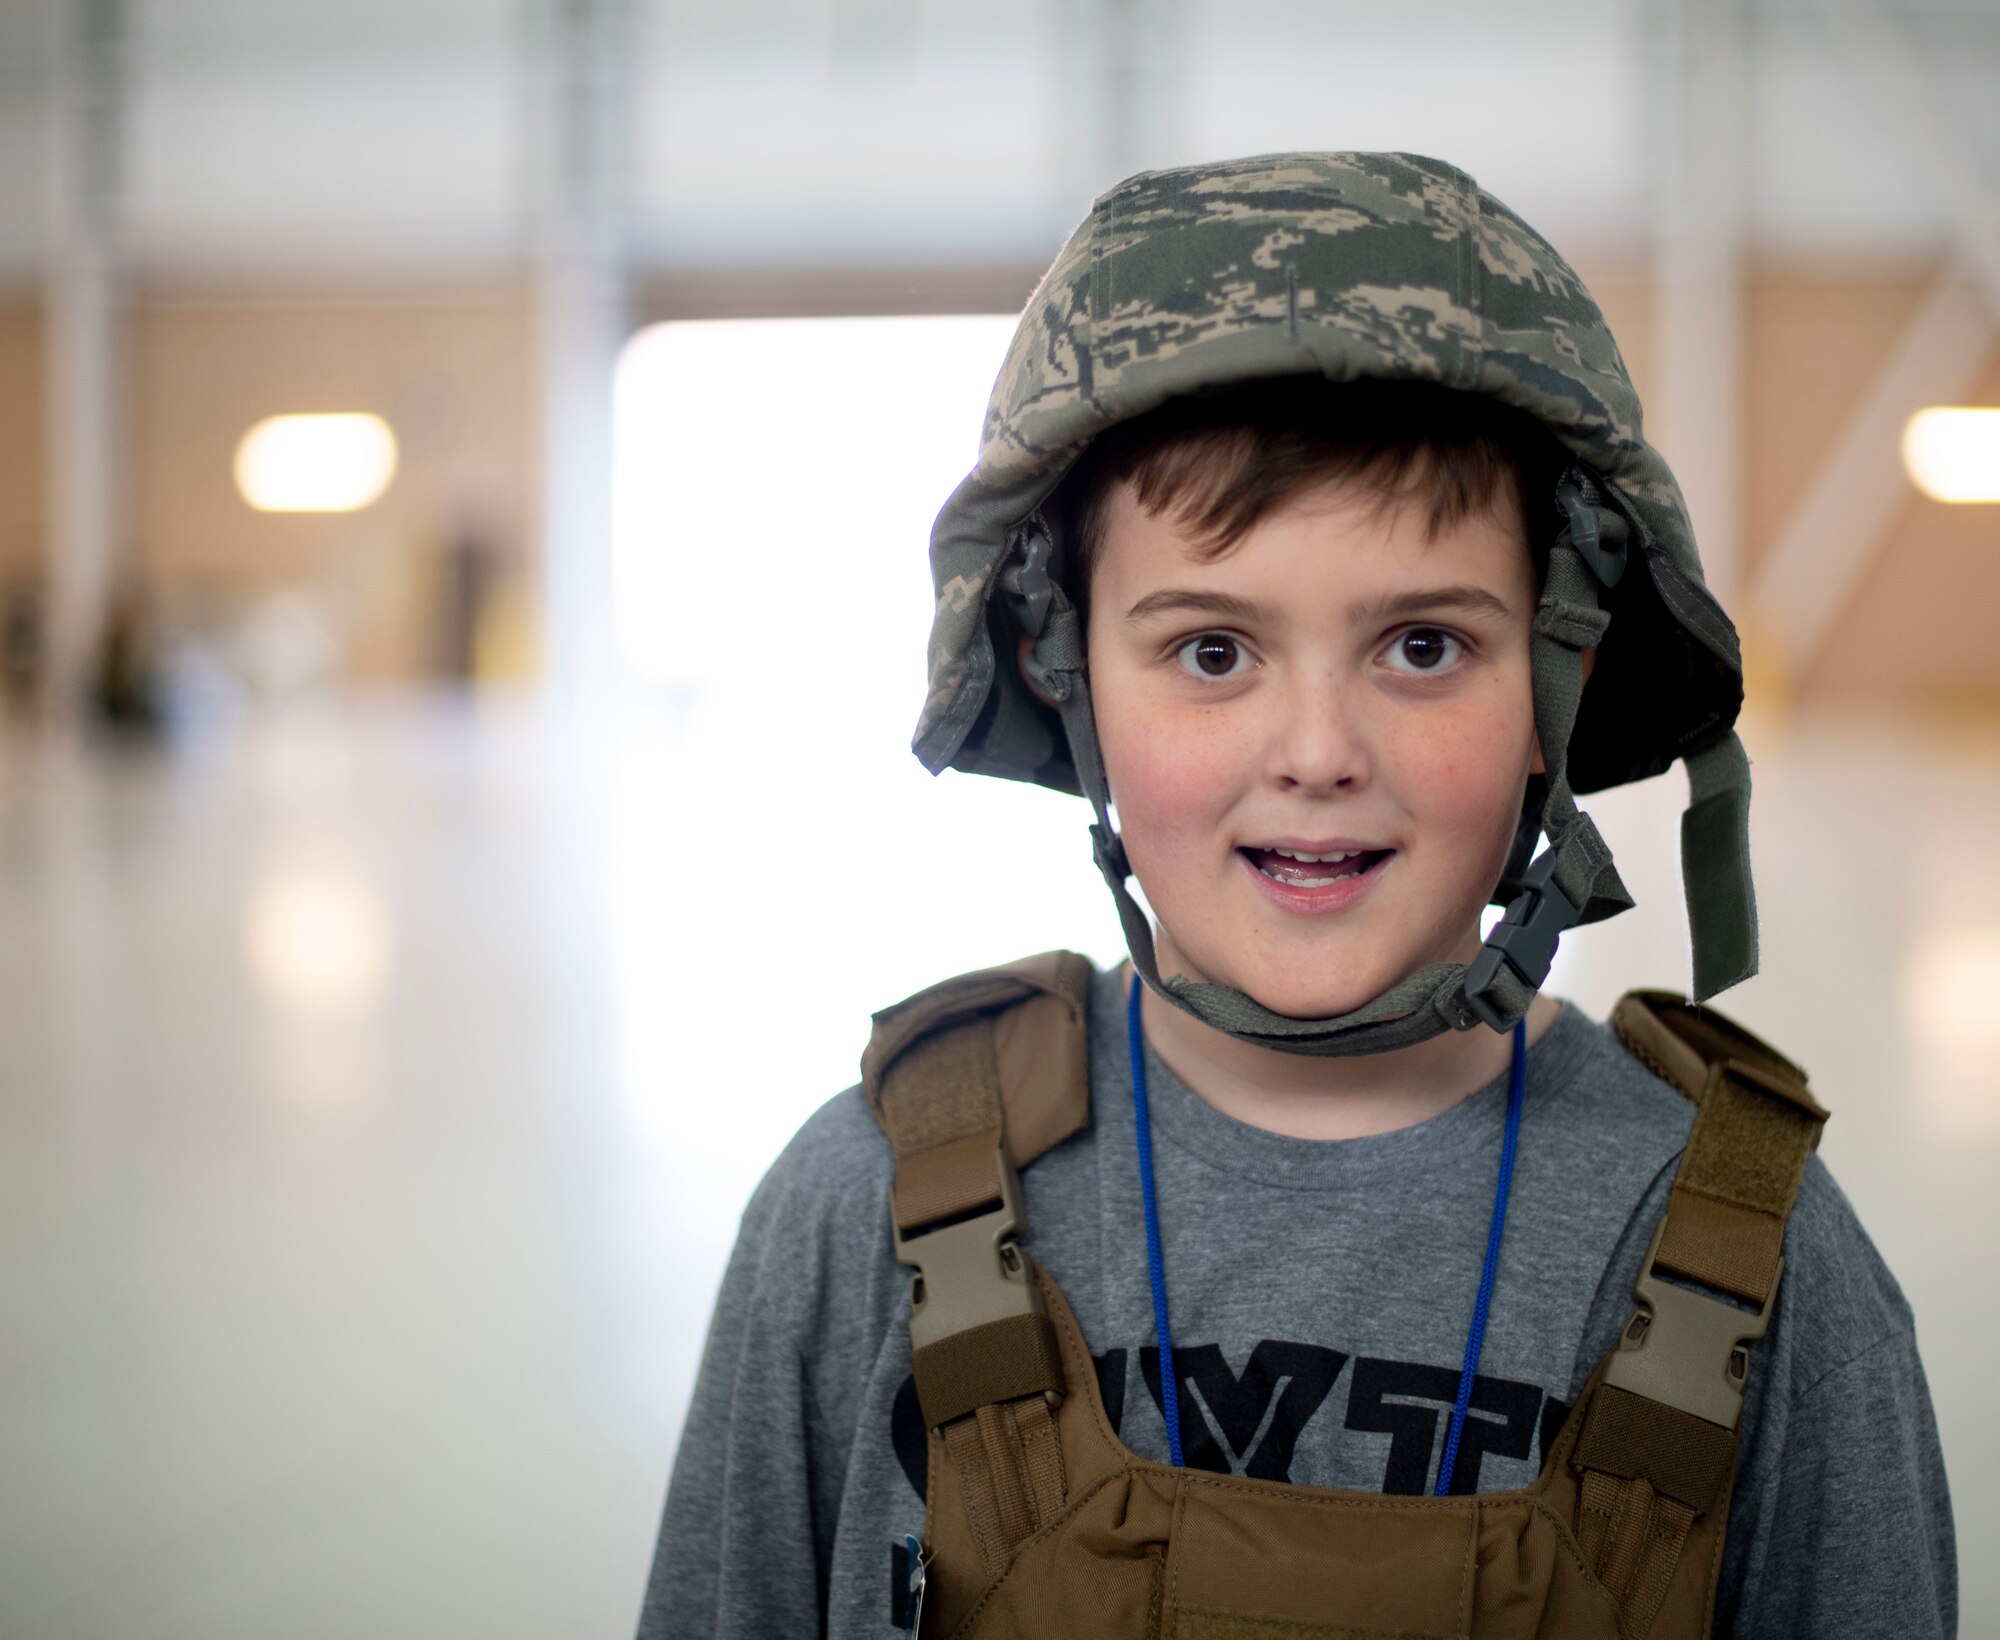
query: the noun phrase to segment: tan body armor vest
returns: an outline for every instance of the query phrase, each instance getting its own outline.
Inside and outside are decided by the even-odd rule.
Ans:
[[[922,1635],[1040,1640],[1388,1640],[1471,1636],[1598,1640],[1707,1635],[1726,1526],[1749,1341],[1764,1334],[1781,1272],[1784,1227],[1824,1118],[1799,1069],[1722,1016],[1663,992],[1628,993],[1611,1020],[1629,1050],[1698,1105],[1692,1133],[1634,1292],[1639,1303],[1618,1344],[1594,1372],[1528,1488],[1449,1498],[1384,1496],[1221,1475],[1140,1460],[1111,1431],[1085,1340],[1059,1289],[1025,1254],[1017,1170],[1087,1124],[1086,959],[1063,951],[946,982],[879,1014],[863,1064],[864,1088],[896,1154],[891,1216],[898,1258],[914,1267],[911,1364],[930,1437],[925,1554],[914,1577]],[[1748,1309],[1695,1291],[1665,1274],[1730,1295]]]

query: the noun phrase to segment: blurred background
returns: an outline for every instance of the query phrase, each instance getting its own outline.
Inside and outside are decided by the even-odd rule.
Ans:
[[[1410,148],[1461,163],[1564,247],[1608,310],[1748,646],[1766,971],[1724,1004],[1804,1062],[1834,1116],[1823,1148],[1915,1307],[1958,1506],[1966,1634],[2000,1634],[2000,1424],[1988,1386],[2000,1268],[2000,91],[2000,0],[1332,0],[1256,21],[1216,0],[284,0],[0,0],[0,1635],[10,1640],[629,1634],[714,1287],[747,1191],[802,1117],[851,1080],[870,1011],[947,972],[1055,945],[1119,952],[1076,805],[1044,793],[923,775],[904,749],[921,694],[928,520],[966,466],[1012,315],[1093,194],[1136,168],[1282,148]],[[1684,984],[1673,776],[1591,800],[1643,909],[1567,941],[1554,985],[1600,1016],[1628,983]]]

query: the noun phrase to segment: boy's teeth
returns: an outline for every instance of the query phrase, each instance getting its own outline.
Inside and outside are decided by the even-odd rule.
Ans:
[[[1339,851],[1323,854],[1312,854],[1270,847],[1245,849],[1246,856],[1267,877],[1291,886],[1320,887],[1344,877],[1361,874],[1378,856],[1366,850]]]

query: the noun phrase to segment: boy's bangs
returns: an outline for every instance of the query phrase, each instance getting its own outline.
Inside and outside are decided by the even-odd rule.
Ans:
[[[1151,515],[1170,517],[1212,558],[1228,553],[1266,515],[1329,484],[1353,485],[1371,493],[1382,506],[1420,506],[1430,538],[1484,512],[1518,520],[1539,566],[1546,547],[1544,524],[1526,498],[1551,493],[1564,459],[1559,447],[1530,419],[1489,398],[1422,384],[1380,383],[1341,385],[1310,381],[1257,384],[1253,390],[1177,400],[1108,432],[1081,460],[1071,479],[1068,513],[1078,550],[1079,590],[1084,590],[1100,549],[1109,496],[1119,480],[1131,483],[1138,503]]]

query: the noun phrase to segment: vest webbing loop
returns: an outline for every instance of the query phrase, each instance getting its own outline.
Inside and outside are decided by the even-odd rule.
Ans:
[[[1643,1478],[1619,1479],[1590,1470],[1582,1478],[1577,1542],[1594,1574],[1619,1602],[1619,1640],[1645,1640],[1672,1583],[1698,1511],[1656,1490]]]
[[[1060,1444],[1047,1402],[1037,1398],[1007,1405],[990,1405],[945,1427],[941,1438],[952,1469],[958,1474],[967,1515],[989,1577],[997,1578],[1007,1570],[1019,1545],[1059,1513],[1064,1500],[1065,1483]]]
[[[1666,1594],[1693,1525],[1695,1512],[1685,1504],[1658,1494],[1652,1499],[1643,1545],[1636,1568],[1622,1595],[1621,1640],[1642,1640],[1649,1632]]]

